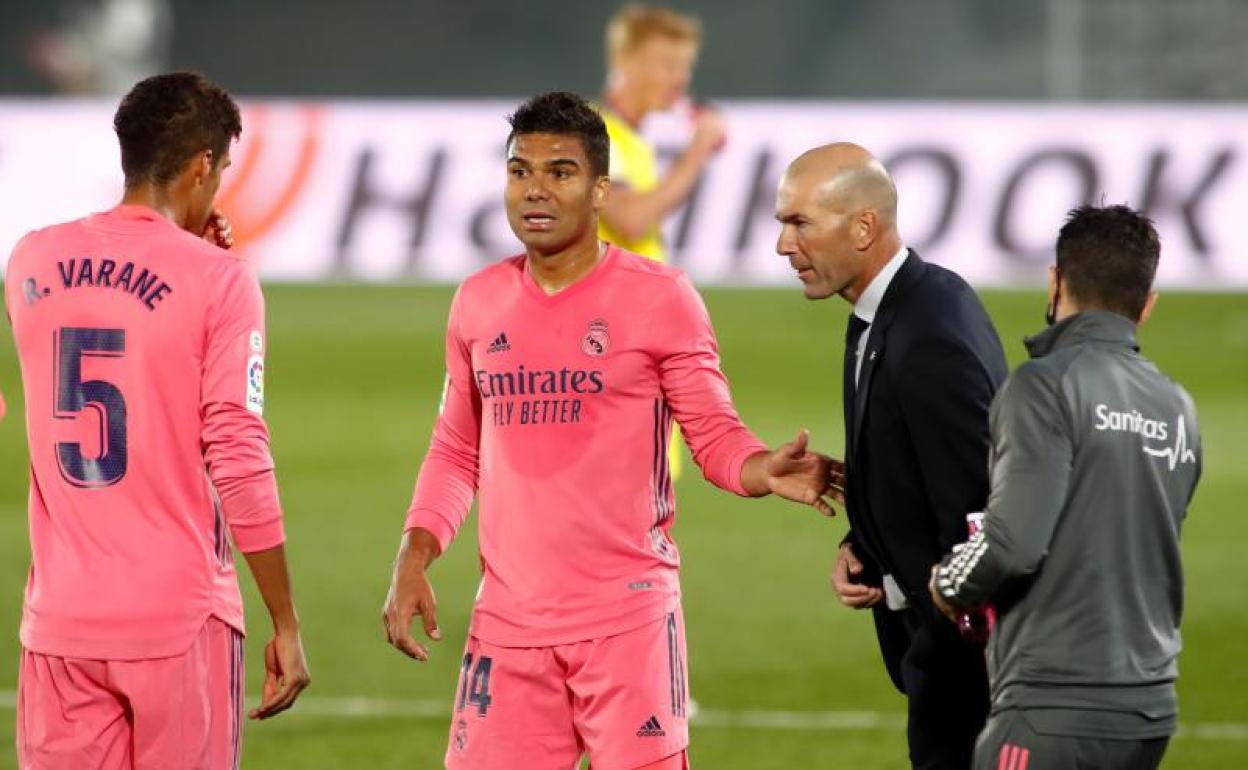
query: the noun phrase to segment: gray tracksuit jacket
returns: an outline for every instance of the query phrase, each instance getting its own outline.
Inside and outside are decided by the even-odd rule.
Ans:
[[[994,711],[1024,708],[1042,732],[1096,737],[1147,738],[1172,734],[1177,721],[1176,681],[1183,593],[1179,530],[1200,475],[1202,457],[1196,414],[1191,397],[1138,351],[1133,322],[1115,313],[1096,311],[1077,314],[1026,342],[1032,359],[1018,368],[995,398],[991,411],[991,490],[983,530],[943,560],[934,578],[938,591],[956,607],[995,603],[999,622],[987,649]]]

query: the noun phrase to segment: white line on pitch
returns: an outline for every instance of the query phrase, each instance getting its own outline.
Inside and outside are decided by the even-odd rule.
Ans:
[[[692,723],[698,727],[822,731],[903,730],[906,716],[896,713],[865,711],[813,711],[737,710],[701,708],[692,716]],[[439,700],[416,700],[351,697],[304,696],[290,713],[294,716],[315,716],[360,719],[391,718],[442,719],[450,716],[450,702]],[[1183,723],[1177,737],[1217,741],[1248,741],[1248,723]],[[11,709],[15,706],[15,694],[10,691],[0,691],[0,708]]]

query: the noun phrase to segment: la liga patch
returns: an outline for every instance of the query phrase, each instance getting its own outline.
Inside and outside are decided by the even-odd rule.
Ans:
[[[248,410],[258,415],[262,415],[264,408],[264,361],[261,355],[253,355],[248,359],[247,370],[246,398],[245,403]]]

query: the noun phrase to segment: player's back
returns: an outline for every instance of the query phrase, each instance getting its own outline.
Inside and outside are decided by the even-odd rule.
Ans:
[[[1077,709],[1090,708],[1148,715],[1149,729],[1172,730],[1177,704],[1174,682],[1178,674],[1183,587],[1180,529],[1201,472],[1202,450],[1195,406],[1189,395],[1138,350],[1136,324],[1115,311],[1089,310],[1068,319],[1027,343],[1034,358],[1017,369],[994,408],[994,440],[1008,440],[1009,414],[1044,415],[1040,435],[1057,451],[1069,451],[1070,470],[1059,520],[1043,548],[1043,565],[1026,583],[1026,591],[1008,597],[988,650],[996,707]],[[1032,392],[1055,400],[1039,412]]]
[[[32,560],[22,627],[22,644],[35,652],[70,657],[133,659],[177,654],[185,650],[210,614],[241,628],[242,612],[226,531],[206,469],[205,452],[212,452],[211,415],[232,400],[261,409],[263,332],[227,328],[243,316],[238,306],[262,302],[254,277],[244,263],[184,231],[149,208],[124,205],[107,212],[31,233],[15,249],[7,271],[6,298],[22,367],[31,468],[30,517]],[[265,432],[263,421],[244,412],[234,430]],[[237,366],[213,365],[222,358],[238,359]],[[237,371],[237,382],[221,381],[226,371]]]

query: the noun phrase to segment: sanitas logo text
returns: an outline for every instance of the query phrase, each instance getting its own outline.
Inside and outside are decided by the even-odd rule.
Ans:
[[[1147,418],[1137,410],[1129,412],[1120,412],[1112,411],[1104,404],[1098,404],[1095,409],[1097,420],[1096,429],[1100,431],[1130,432],[1138,434],[1147,439],[1163,441],[1168,440],[1168,424],[1164,421],[1155,420]]]

